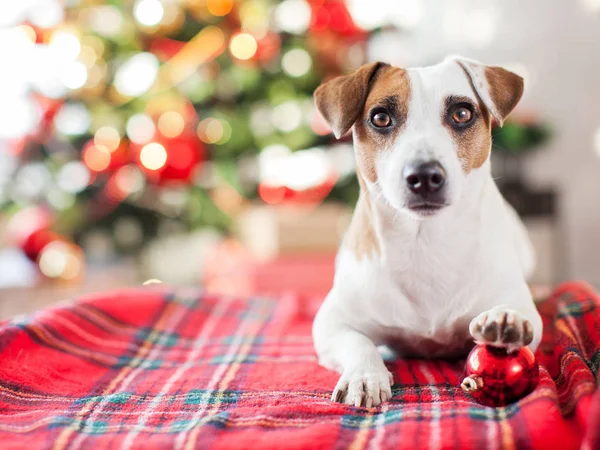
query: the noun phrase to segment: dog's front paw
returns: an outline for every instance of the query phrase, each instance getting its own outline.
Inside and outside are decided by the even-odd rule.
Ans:
[[[480,314],[472,320],[469,326],[470,333],[477,343],[482,344],[505,348],[510,352],[514,351],[531,343],[533,339],[533,327],[530,321],[525,318],[522,314],[515,310],[504,307],[496,307]]]
[[[384,367],[376,370],[348,370],[344,371],[337,384],[332,395],[332,402],[344,403],[349,405],[370,407],[379,405],[392,397],[391,386],[393,383],[393,378],[390,372]]]

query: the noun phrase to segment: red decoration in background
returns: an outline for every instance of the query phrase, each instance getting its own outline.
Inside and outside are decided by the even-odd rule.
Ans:
[[[347,38],[349,37],[359,39],[363,39],[367,36],[367,32],[356,26],[344,2],[340,0],[327,0],[323,1],[312,1],[311,4],[312,13],[310,27],[310,31],[314,33],[329,32],[333,32]]]
[[[101,145],[96,145],[92,137],[84,146],[82,152],[82,158],[84,163],[91,171],[96,173],[101,172],[112,172],[128,163],[130,159],[129,150],[129,143],[122,139],[117,148],[112,151]]]
[[[34,232],[23,242],[22,250],[31,261],[36,262],[43,249],[49,244],[56,241],[61,241],[68,242],[66,238],[56,233],[46,229],[42,229]]]
[[[164,62],[170,59],[182,49],[186,44],[186,42],[184,42],[164,37],[158,37],[153,39],[149,47],[149,51],[155,55],[160,61]]]
[[[278,57],[281,47],[281,40],[278,34],[272,33],[267,33],[263,38],[257,41],[257,50],[254,56],[255,59],[259,61],[263,64],[267,64],[273,60]]]
[[[205,146],[191,130],[185,130],[182,134],[173,138],[168,138],[159,134],[152,142],[160,144],[166,150],[166,160],[163,165],[156,169],[147,167],[142,157],[142,153],[145,146],[136,145],[132,147],[132,153],[134,153],[136,162],[146,175],[149,181],[158,184],[187,183],[189,182],[200,164],[206,160],[207,155],[207,151]]]
[[[264,183],[260,183],[258,187],[258,194],[265,203],[270,204],[289,204],[318,205],[328,196],[338,179],[337,174],[332,174],[329,178],[319,185],[300,191],[295,190],[286,186],[275,186]]]
[[[528,347],[523,347],[516,352],[509,354],[503,349],[478,344],[469,354],[466,361],[466,376],[461,385],[462,389],[482,404],[494,407],[507,405],[521,398],[533,390],[539,380],[539,367],[534,355]]]
[[[38,206],[34,206],[21,210],[13,215],[8,221],[6,228],[5,235],[7,242],[20,248],[25,247],[27,241],[31,235],[41,230],[48,229],[52,222],[52,215],[48,209]]]

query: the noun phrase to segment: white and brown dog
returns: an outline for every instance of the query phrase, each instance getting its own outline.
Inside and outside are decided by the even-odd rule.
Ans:
[[[338,138],[352,128],[361,193],[351,223],[338,254],[333,286],[316,317],[312,333],[321,365],[342,373],[331,400],[358,406],[374,406],[391,398],[392,379],[376,347],[387,344],[401,356],[452,357],[465,354],[474,341],[514,350],[528,344],[534,350],[541,340],[542,324],[526,282],[534,264],[534,254],[522,223],[500,194],[490,173],[491,129],[492,119],[501,124],[520,100],[523,90],[523,78],[502,68],[487,66],[462,58],[450,58],[432,67],[404,69],[381,63],[370,63],[351,73],[323,84],[315,92],[316,106]]]

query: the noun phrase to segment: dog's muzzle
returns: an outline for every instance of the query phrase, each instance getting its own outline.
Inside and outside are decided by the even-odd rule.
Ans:
[[[407,207],[411,210],[426,215],[433,213],[447,205],[445,194],[446,171],[438,161],[433,160],[431,161],[413,161],[405,166],[402,173],[405,184],[409,191],[407,202]]]

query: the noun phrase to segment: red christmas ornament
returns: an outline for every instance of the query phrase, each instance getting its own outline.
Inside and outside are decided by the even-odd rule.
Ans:
[[[477,345],[469,354],[466,361],[466,376],[462,382],[461,388],[479,402],[485,405],[494,407],[507,405],[521,398],[531,392],[539,381],[539,366],[534,355],[528,347],[524,347],[513,353],[509,353],[504,349],[483,345]]]
[[[26,239],[22,246],[22,250],[31,261],[38,261],[39,256],[46,246],[54,242],[59,241],[67,242],[66,238],[58,234],[47,229],[42,229],[34,232]]]

